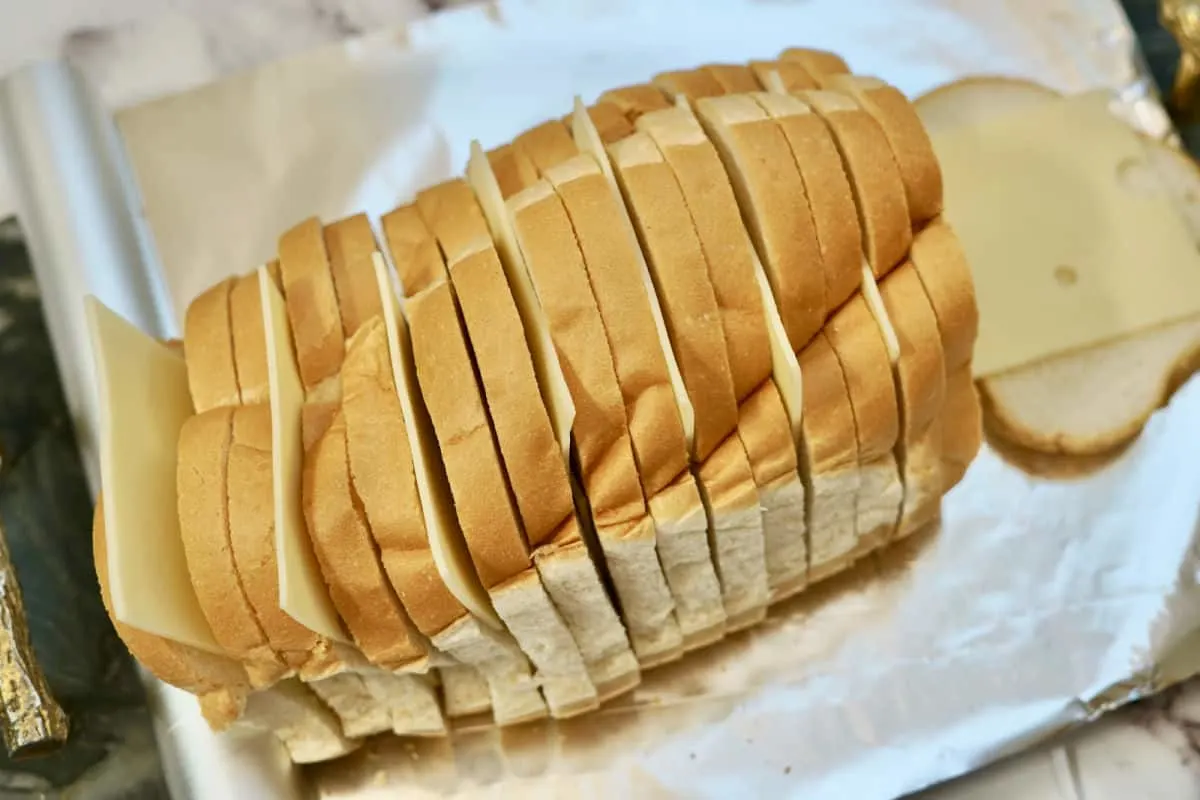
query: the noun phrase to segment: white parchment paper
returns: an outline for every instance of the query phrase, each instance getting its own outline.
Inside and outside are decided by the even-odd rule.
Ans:
[[[1138,442],[1116,462],[1087,475],[1065,480],[1034,479],[985,450],[945,503],[942,530],[917,538],[773,612],[766,624],[653,674],[628,702],[580,720],[422,743],[383,739],[343,762],[304,771],[300,779],[322,796],[359,798],[493,792],[540,796],[634,792],[636,796],[888,798],[967,771],[1158,685],[1160,661],[1200,625],[1195,546],[1200,494],[1200,383],[1193,381],[1150,424]],[[810,0],[806,2],[596,2],[565,5],[514,2],[442,14],[407,29],[328,49],[122,113],[117,119],[136,172],[143,207],[178,318],[194,294],[226,275],[250,270],[274,253],[278,233],[311,213],[330,220],[362,209],[378,216],[426,185],[461,171],[472,137],[489,147],[612,86],[640,81],[663,69],[774,56],[783,46],[812,45],[839,51],[858,73],[879,74],[913,96],[954,78],[983,73],[1026,76],[1065,92],[1110,87],[1144,128],[1161,133],[1163,118],[1135,65],[1132,34],[1115,0],[1009,0],[977,4],[945,0]],[[198,726],[190,705],[167,690],[160,716],[167,746],[200,795],[219,792],[209,775],[252,773],[259,786],[281,772]]]

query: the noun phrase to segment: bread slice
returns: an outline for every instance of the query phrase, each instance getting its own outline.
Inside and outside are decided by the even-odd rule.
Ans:
[[[327,225],[322,231],[337,299],[344,339],[349,339],[363,323],[381,313],[380,299],[375,282],[371,258],[377,248],[374,234],[366,214],[357,214]]]
[[[603,325],[625,407],[633,451],[649,510],[656,526],[659,558],[676,606],[676,615],[686,648],[708,643],[723,635],[725,615],[707,541],[707,516],[690,467],[686,428],[694,427],[694,412],[681,379],[650,274],[619,191],[600,165],[610,166],[596,136],[587,149],[595,155],[580,155],[546,172],[546,177],[564,206],[571,223]],[[589,120],[579,118],[576,133],[586,139]]]
[[[411,625],[380,568],[371,536],[360,505],[356,502],[349,476],[346,446],[346,427],[341,410],[334,413],[330,427],[305,456],[303,492],[305,516],[312,545],[335,607],[368,661],[389,669],[418,668],[427,657],[427,646]]]
[[[888,140],[905,188],[908,210],[914,227],[918,228],[941,213],[943,205],[943,192],[941,170],[930,139],[914,107],[898,89],[877,78],[861,76],[837,75],[828,80],[829,88],[851,96],[877,121]]]
[[[458,716],[485,710],[489,702],[479,686],[482,675],[497,724],[512,724],[546,715],[545,704],[532,678],[528,661],[501,625],[474,570],[458,522],[432,424],[418,385],[410,337],[381,256],[373,259],[381,299],[393,379],[402,410],[413,466],[426,538],[425,547],[417,540],[407,552],[421,574],[426,575],[437,602],[412,605],[413,622],[431,641],[436,649],[453,657],[464,666],[443,668],[448,716]],[[449,591],[450,598],[440,592],[436,580]],[[433,562],[435,573],[428,572],[428,560]]]
[[[776,122],[787,141],[803,183],[816,234],[825,281],[825,302],[828,313],[839,307],[861,286],[863,257],[862,238],[854,197],[835,142],[828,128],[809,106],[795,96],[778,91],[753,93],[753,98]]]
[[[104,607],[119,637],[139,663],[159,680],[198,696],[208,722],[216,730],[224,730],[240,716],[245,700],[251,689],[246,669],[235,659],[202,650],[136,629],[121,622],[114,613],[109,583],[103,500],[100,496],[94,509],[92,539],[95,567]]]
[[[796,63],[803,67],[812,78],[819,83],[832,76],[849,73],[850,69],[845,60],[836,54],[822,49],[793,47],[783,50],[778,57],[782,61]]]
[[[630,123],[635,123],[640,116],[651,111],[669,108],[672,104],[660,87],[650,84],[638,84],[607,90],[599,96],[598,102],[611,103],[621,110]]]
[[[803,65],[797,62],[780,60],[776,61],[756,60],[749,62],[749,67],[754,74],[759,84],[763,87],[775,92],[777,86],[779,91],[790,93],[819,88],[817,82]]]
[[[287,679],[276,684],[269,689],[252,693],[248,698],[240,722],[254,728],[270,730],[284,745],[293,763],[300,764],[315,763],[334,759],[353,751],[358,745],[357,741],[346,738],[336,717],[307,686],[295,679]]]
[[[442,183],[417,195],[417,205],[449,263],[449,273],[475,362],[500,453],[528,546],[533,554],[541,580],[567,626],[570,636],[555,645],[556,655],[582,659],[599,695],[607,697],[633,687],[639,679],[637,666],[624,631],[587,552],[576,515],[568,471],[541,399],[521,320],[483,214],[470,187],[462,179]],[[533,659],[543,674],[569,665],[545,666]],[[545,636],[555,629],[548,623],[540,625]]]
[[[177,489],[180,529],[190,575],[197,598],[218,642],[230,655],[243,661],[255,686],[267,686],[281,678],[289,670],[270,646],[248,599],[232,556],[227,498],[226,473],[232,430],[232,410],[228,407],[218,407],[187,420],[180,432],[177,467]],[[228,325],[224,335],[228,342]]]
[[[632,450],[623,401],[603,325],[566,209],[548,182],[542,181],[507,201],[507,207],[525,267],[534,285],[578,411],[572,432],[579,459],[581,478],[590,504],[597,535],[629,629],[635,653],[643,668],[678,656],[683,640],[674,614],[672,599],[658,558],[654,526],[647,510]]]
[[[792,349],[800,350],[823,325],[827,312],[825,295],[826,281],[810,205],[801,177],[784,134],[752,96],[743,94],[701,99],[695,104],[696,114],[721,157],[736,194],[748,230],[769,277]]]
[[[283,293],[287,299],[287,309],[300,375],[306,394],[311,396],[322,383],[335,378],[341,365],[344,349],[343,327],[320,222],[315,218],[309,218],[285,232],[279,239],[279,259]]]
[[[445,263],[436,241],[431,237],[418,209],[412,203],[397,207],[384,215],[381,220],[388,251],[400,282],[402,293],[405,297],[415,295],[435,284],[446,279]]]
[[[980,402],[971,375],[971,358],[978,327],[978,314],[969,268],[957,238],[947,224],[939,219],[930,224],[915,237],[911,259],[935,314],[942,343],[946,373],[946,400],[942,417],[943,491],[947,491],[960,481],[981,445],[982,433]]]
[[[450,284],[443,282],[408,300],[416,372],[437,436],[459,520],[475,569],[495,609],[527,656],[537,659],[540,681],[553,714],[563,717],[595,705],[596,693],[568,630],[550,601],[534,569],[510,495],[496,443]]]
[[[506,198],[517,193],[537,180],[538,175],[536,165],[525,152],[514,144],[505,144],[487,152],[487,158],[492,167],[502,194]],[[411,292],[416,293],[421,288],[413,287]]]
[[[809,91],[798,94],[826,124],[832,133],[856,197],[859,220],[865,242],[866,259],[876,278],[882,277],[892,268],[902,262],[912,242],[912,231],[903,182],[890,146],[882,128],[858,103],[846,95],[829,91]]]
[[[634,133],[634,128],[619,106],[610,102],[598,102],[586,108],[587,114],[601,141],[605,145],[619,141]],[[572,127],[574,123],[574,111],[566,117],[572,121],[567,127]]]
[[[1100,455],[1117,450],[1138,435],[1147,418],[1169,398],[1175,388],[1194,371],[1200,358],[1200,320],[1193,317],[1144,331],[1100,347],[1054,356],[1017,370],[980,379],[978,386],[986,409],[988,429],[1002,438],[1038,452],[1071,455]],[[999,77],[983,77],[946,84],[919,98],[914,105],[931,133],[984,121],[1059,97],[1053,90],[1029,81]],[[1148,155],[1195,233],[1200,240],[1200,177],[1193,161],[1176,149],[1157,142],[1147,142]],[[1120,376],[1119,389],[1113,390],[1113,376]]]
[[[216,407],[237,404],[239,399],[233,352],[229,338],[230,296],[234,280],[228,279],[214,285],[193,300],[187,308],[184,325],[184,355],[188,365],[188,377],[193,406],[198,414]]]
[[[859,542],[850,557],[861,556],[877,548],[891,538],[899,520],[904,494],[904,488],[894,451],[899,441],[899,406],[889,353],[879,326],[863,295],[858,293],[831,317],[825,328],[825,334],[839,361],[850,399],[858,447],[859,487],[856,499],[856,535]]]
[[[897,538],[907,536],[934,520],[939,513],[942,488],[940,464],[942,452],[942,426],[938,419],[945,419],[946,372],[945,360],[935,314],[912,263],[904,263],[878,284],[881,300],[897,338],[898,356],[893,362],[900,402],[900,445],[897,449],[897,457],[904,485],[904,498],[896,533]]]
[[[803,375],[804,405],[801,467],[808,482],[809,583],[815,582],[842,570],[856,547],[856,499],[859,493],[858,449],[853,410],[840,362],[824,331],[809,343],[798,356]],[[788,593],[779,592],[779,600]]]
[[[654,76],[653,83],[669,97],[673,99],[682,97],[690,100],[721,95],[725,93],[724,87],[710,71],[700,67],[700,69],[671,71],[660,73]]]
[[[525,154],[535,166],[539,176],[552,167],[574,156],[577,152],[572,136],[567,126],[561,120],[550,120],[519,134],[512,143],[514,147]]]
[[[712,76],[722,88],[725,94],[738,94],[759,91],[762,87],[754,70],[747,65],[733,64],[709,64],[701,68]]]
[[[237,386],[241,404],[250,405],[265,403],[269,401],[269,381],[263,324],[262,305],[257,272],[236,278],[230,293],[230,321]]]

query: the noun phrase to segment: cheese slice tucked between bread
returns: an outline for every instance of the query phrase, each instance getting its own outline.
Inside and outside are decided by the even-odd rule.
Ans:
[[[657,551],[654,524],[647,510],[634,458],[624,405],[601,317],[589,283],[585,264],[564,205],[547,182],[543,180],[506,202],[525,265],[549,325],[577,411],[572,434],[579,458],[581,477],[590,504],[598,538],[630,632],[635,653],[643,667],[678,656],[683,642]]]
[[[553,601],[542,610],[547,618],[524,634],[509,626],[543,676],[562,674],[579,681],[580,658],[590,674],[599,669],[605,693],[626,689],[635,681],[636,662],[582,540],[567,471],[541,399],[520,319],[484,217],[467,183],[453,179],[417,194],[417,205],[448,262],[448,270],[514,503],[530,553],[542,550],[540,582]],[[555,714],[571,713],[567,705],[558,702],[548,685],[544,690]],[[582,657],[581,648],[587,648],[591,659]]]
[[[694,415],[666,331],[661,309],[640,246],[620,194],[600,165],[609,166],[597,136],[589,136],[590,120],[581,115],[576,121],[576,132],[592,154],[577,156],[545,173],[569,216],[602,321],[624,403],[633,451],[645,496],[657,530],[658,554],[676,606],[676,616],[687,648],[715,640],[722,634],[725,616],[707,542],[707,516],[690,468],[686,429],[694,426]]]
[[[530,673],[529,662],[502,627],[473,568],[454,509],[453,500],[430,416],[420,393],[409,332],[381,257],[377,253],[373,260],[383,307],[383,316],[395,389],[403,414],[427,542],[427,551],[418,545],[406,550],[412,559],[432,559],[438,578],[449,591],[449,598],[439,590],[426,565],[420,567],[430,582],[433,601],[412,605],[413,621],[437,649],[457,659],[462,665],[442,669],[447,715],[462,716],[488,708],[474,668],[484,677],[497,724],[506,725],[546,715],[545,706]]]

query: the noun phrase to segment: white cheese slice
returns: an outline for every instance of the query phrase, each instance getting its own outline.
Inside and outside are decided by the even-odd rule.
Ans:
[[[304,392],[292,348],[284,298],[264,265],[257,270],[266,343],[272,434],[272,459],[275,538],[281,609],[302,625],[335,641],[348,642],[348,638],[331,600],[308,536],[302,508],[302,468],[301,411],[304,401]]]
[[[105,500],[106,557],[114,614],[120,622],[152,634],[216,653],[222,653],[201,610],[188,572],[179,525],[175,485],[178,436],[182,425],[193,414],[184,358],[124,320],[94,297],[86,297],[85,307],[97,377],[101,471]]]

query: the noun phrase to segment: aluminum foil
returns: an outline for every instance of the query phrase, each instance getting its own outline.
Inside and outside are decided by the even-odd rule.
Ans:
[[[764,625],[646,676],[645,684],[617,706],[567,723],[467,732],[439,741],[378,740],[344,761],[293,771],[270,742],[211,735],[187,695],[154,684],[161,745],[177,791],[200,797],[314,794],[342,798],[494,794],[553,797],[595,793],[704,796],[892,797],[968,771],[1200,668],[1200,590],[1196,589],[1200,466],[1200,381],[1187,384],[1117,461],[1068,479],[1038,478],[1016,469],[985,447],[962,484],[946,498],[941,526],[774,610]],[[878,74],[913,95],[968,74],[1001,74],[1030,78],[1065,92],[1107,87],[1126,117],[1155,137],[1170,129],[1141,69],[1130,28],[1115,0],[894,0],[692,3],[619,1],[568,4],[506,3],[444,13],[416,25],[305,55],[192,92],[121,112],[117,123],[134,169],[142,224],[153,236],[151,279],[165,282],[169,308],[143,309],[145,320],[162,311],[177,322],[192,295],[224,276],[252,268],[273,254],[278,233],[304,216],[386,211],[420,187],[460,172],[472,137],[489,147],[612,86],[639,81],[662,69],[771,56],[787,45],[816,45],[839,51],[858,73]],[[34,249],[39,274],[72,274],[46,302],[53,327],[89,289],[116,303],[129,295],[102,276],[123,266],[76,250],[83,264],[42,259]],[[87,358],[86,340],[55,337],[65,371]],[[27,191],[27,212],[40,214],[38,191]],[[72,240],[71,223],[49,233]]]

